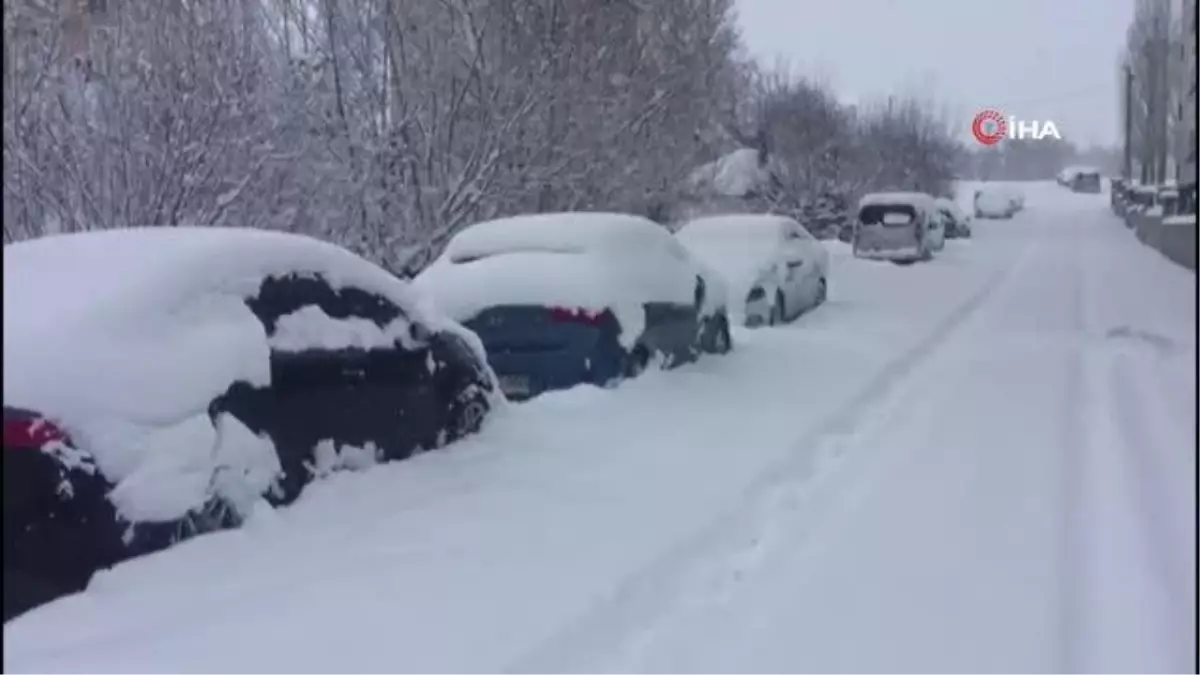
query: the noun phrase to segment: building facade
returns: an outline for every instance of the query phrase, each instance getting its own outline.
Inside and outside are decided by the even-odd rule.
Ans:
[[[1177,101],[1176,127],[1174,138],[1174,155],[1176,167],[1176,178],[1182,182],[1194,182],[1197,178],[1197,0],[1183,0],[1179,24],[1182,32],[1175,55],[1181,77],[1177,80],[1179,91]]]

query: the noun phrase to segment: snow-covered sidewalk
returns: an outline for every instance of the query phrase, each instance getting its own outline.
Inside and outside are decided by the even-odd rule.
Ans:
[[[978,223],[974,241],[954,242],[931,264],[902,267],[853,260],[835,243],[828,304],[786,329],[737,332],[735,353],[605,390],[583,388],[538,399],[499,414],[482,434],[442,452],[322,482],[292,507],[238,530],[201,538],[98,576],[86,593],[47,606],[5,626],[5,671],[466,671],[582,669],[791,670],[1187,669],[1194,642],[1195,384],[1194,281],[1106,218],[1107,201],[1046,186],[1012,222]]]

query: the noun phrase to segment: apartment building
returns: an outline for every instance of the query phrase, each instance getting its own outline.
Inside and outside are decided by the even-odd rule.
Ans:
[[[1176,98],[1177,108],[1173,155],[1175,159],[1177,178],[1182,182],[1194,182],[1197,178],[1197,11],[1197,0],[1182,0],[1180,10],[1182,34],[1175,55],[1181,76],[1177,81],[1180,89]]]

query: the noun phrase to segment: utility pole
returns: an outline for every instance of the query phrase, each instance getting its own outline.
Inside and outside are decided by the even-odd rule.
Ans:
[[[1124,138],[1123,177],[1127,180],[1132,179],[1132,145],[1133,115],[1132,107],[1133,95],[1133,71],[1132,66],[1128,61],[1124,64],[1125,84],[1124,94],[1125,98],[1124,105]]]

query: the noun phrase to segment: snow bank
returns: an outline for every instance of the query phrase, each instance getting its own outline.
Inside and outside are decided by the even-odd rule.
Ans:
[[[703,271],[682,252],[666,230],[648,220],[631,215],[598,213],[558,213],[500,219],[475,225],[454,236],[443,255],[415,279],[415,285],[436,302],[437,309],[460,321],[467,321],[488,308],[507,305],[530,305],[612,311],[623,328],[622,341],[631,345],[644,327],[644,303],[667,302],[689,305],[693,303],[697,276]]]
[[[715,161],[698,167],[689,178],[688,183],[695,190],[710,191],[716,195],[734,197],[744,197],[770,182],[771,176],[770,169],[759,164],[759,154],[756,149],[742,148],[729,153]]]
[[[1196,214],[1185,214],[1183,215],[1176,215],[1167,217],[1163,219],[1162,224],[1164,226],[1185,226],[1196,227],[1197,222],[1197,218]]]
[[[111,497],[123,515],[133,520],[167,520],[203,503],[219,466],[233,467],[260,486],[265,452],[241,432],[213,428],[207,406],[237,380],[260,386],[270,384],[269,343],[262,325],[245,304],[267,276],[293,273],[322,275],[333,287],[354,286],[384,296],[429,327],[474,336],[431,312],[407,284],[344,249],[303,236],[237,228],[160,227],[117,230],[46,237],[4,247],[4,403],[36,410],[61,424],[80,446],[94,454],[97,467],[116,485]],[[306,309],[299,316],[285,317],[279,340],[297,348],[302,340],[345,342],[350,333],[362,338],[361,326],[329,333],[330,321],[315,327]],[[233,447],[251,448],[259,458],[240,468],[228,456]],[[387,334],[407,335],[407,322],[400,320]]]

